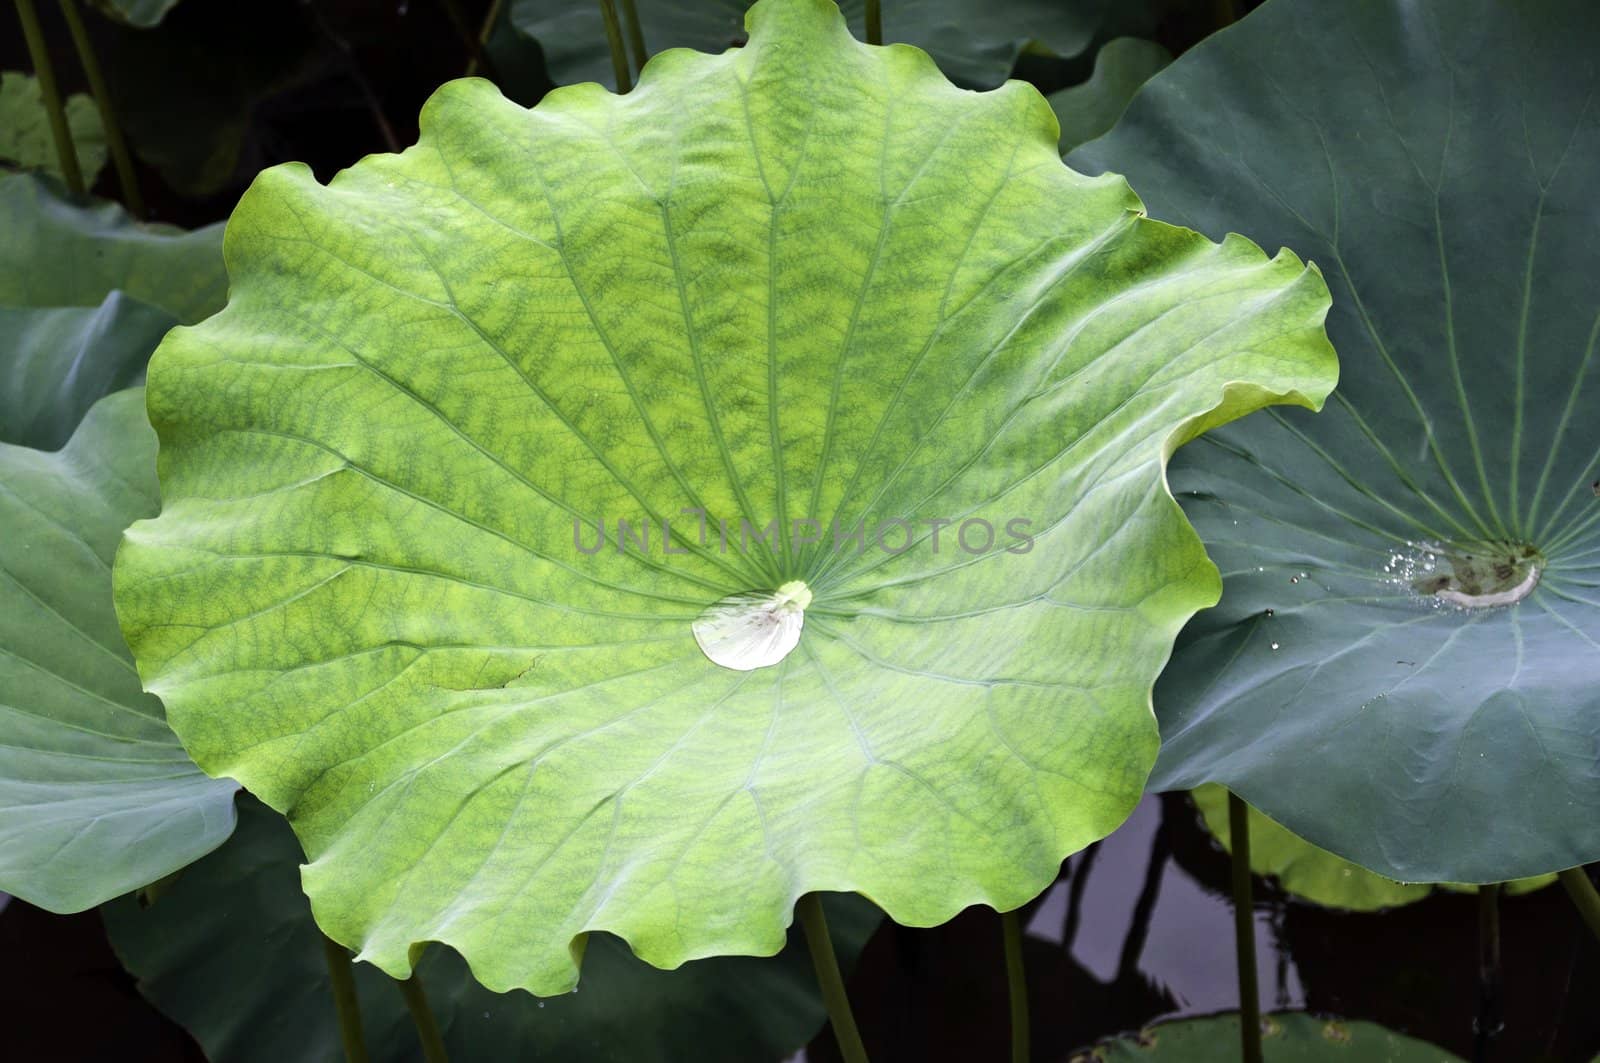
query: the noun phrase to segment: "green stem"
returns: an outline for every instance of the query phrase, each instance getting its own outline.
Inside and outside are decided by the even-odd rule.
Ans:
[[[868,1057],[851,1011],[843,980],[832,945],[819,896],[814,893],[803,896],[797,903],[796,912],[801,922],[831,1025],[845,1063],[868,1063]]]
[[[364,1043],[362,1023],[349,954],[345,948],[322,934],[322,943],[330,980],[346,1063],[367,1063],[368,1058]]]
[[[1559,873],[1559,878],[1584,921],[1595,934],[1600,938],[1600,895],[1584,868],[1580,866],[1564,870]]]
[[[624,94],[631,90],[631,79],[628,61],[614,0],[598,0],[611,54],[618,93]]]
[[[411,977],[397,983],[416,1028],[424,1059],[428,1063],[448,1063],[448,1055],[418,974],[414,971]]]
[[[492,0],[484,19],[477,40],[477,45],[470,58],[465,70],[465,76],[474,76],[485,58],[487,47],[496,27],[503,4],[503,0]]]
[[[129,150],[111,104],[111,95],[105,82],[100,64],[79,12],[76,0],[57,0],[72,38],[100,116],[109,151],[118,176],[125,206],[136,218],[144,218],[145,209]]]
[[[621,16],[625,27],[636,67],[641,73],[648,57],[646,44],[638,14],[635,0],[619,0]]]
[[[446,15],[467,53],[469,74],[481,66],[486,76],[492,81],[498,80],[488,57],[482,54],[483,39],[476,34],[462,12],[457,0],[442,0]]]
[[[1025,968],[1023,960],[1021,924],[1016,911],[1002,913],[1000,917],[1002,927],[1009,993],[1011,1032],[1011,1063],[1029,1063],[1031,1056],[1029,1011]]]
[[[86,195],[85,183],[74,148],[50,58],[33,0],[14,0],[22,27],[26,44],[49,121],[60,167],[68,189],[73,196],[80,199]]]
[[[1479,943],[1478,968],[1478,1001],[1474,1027],[1474,1058],[1482,1062],[1489,1058],[1491,1043],[1502,1027],[1500,1000],[1501,962],[1499,912],[1498,902],[1501,890],[1499,884],[1485,884],[1477,886]]]
[[[1261,1025],[1255,949],[1248,806],[1230,790],[1228,797],[1233,898],[1240,1007],[1241,1039],[1241,1058],[1244,1063],[1262,1063]]]
[[[874,45],[881,45],[883,41],[881,10],[880,0],[866,0],[865,9],[865,34],[867,43]]]

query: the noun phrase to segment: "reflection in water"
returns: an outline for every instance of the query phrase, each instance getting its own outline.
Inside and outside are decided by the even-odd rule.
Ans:
[[[1231,934],[1219,935],[1215,927],[1231,928],[1231,908],[1227,900],[1208,889],[1173,860],[1160,798],[1148,795],[1120,831],[1068,862],[1062,880],[1053,885],[1036,908],[1026,930],[1032,936],[1064,948],[1084,970],[1105,985],[1136,977],[1167,999],[1173,1016],[1205,1014],[1232,1008],[1236,1001],[1236,966]],[[1304,995],[1291,956],[1279,946],[1279,905],[1256,914],[1262,1010],[1304,1006]],[[1129,892],[1125,871],[1143,858],[1146,866],[1137,892]]]
[[[1065,862],[1059,880],[1023,911],[1035,1061],[1064,1063],[1077,1048],[1169,1018],[1233,1010],[1237,1001],[1228,857],[1205,830],[1185,794],[1148,796],[1121,830]],[[1289,898],[1270,879],[1255,879],[1257,959],[1263,1009],[1295,1008],[1378,1022],[1473,1060],[1478,993],[1476,897],[1443,891],[1401,909],[1363,914],[1332,911]],[[987,1063],[1008,1058],[1008,1007],[998,918],[987,908],[972,908],[942,927],[910,930],[886,924],[869,945],[850,981],[850,993],[873,1063]],[[1501,910],[1504,986],[1499,1002],[1502,1030],[1487,1046],[1484,1063],[1590,1063],[1600,1049],[1600,950],[1558,887],[1504,900]],[[807,1048],[805,1063],[838,1063],[838,1052],[825,1031]]]

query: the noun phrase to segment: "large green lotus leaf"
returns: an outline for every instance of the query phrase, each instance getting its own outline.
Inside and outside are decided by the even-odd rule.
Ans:
[[[60,194],[59,187],[33,175],[0,175],[0,283],[0,305],[31,307],[97,307],[113,289],[165,311],[186,324],[198,321],[221,307],[227,298],[227,279],[221,257],[222,225],[214,225],[190,232],[168,226],[136,223],[119,205],[104,201],[87,206],[73,204]]]
[[[1459,1057],[1439,1047],[1394,1032],[1373,1023],[1321,1017],[1299,1012],[1282,1012],[1263,1017],[1262,1049],[1266,1063],[1460,1063]],[[1235,1063],[1240,1057],[1238,1014],[1231,1014],[1157,1024],[1132,1037],[1116,1039],[1073,1057],[1073,1063]]]
[[[1126,171],[1157,214],[1214,234],[1235,228],[1268,245],[1287,240],[1324,263],[1335,298],[1329,329],[1346,367],[1334,405],[1316,420],[1278,411],[1219,432],[1174,464],[1171,482],[1226,576],[1223,603],[1191,624],[1156,695],[1165,745],[1151,785],[1169,789],[1222,781],[1298,836],[1399,881],[1503,881],[1600,859],[1600,505],[1595,488],[1600,450],[1600,301],[1593,279],[1600,271],[1600,106],[1600,8],[1580,0],[1539,3],[1276,0],[1194,49],[1143,88],[1113,133],[1068,157],[1076,166]]]
[[[1066,152],[1110,130],[1139,88],[1172,61],[1172,56],[1163,46],[1153,41],[1132,37],[1119,37],[1108,42],[1096,53],[1093,73],[1088,81],[1052,93],[1048,98],[1061,126],[1061,149]]]
[[[0,710],[5,738],[0,754],[0,889],[56,912],[77,911],[165,876],[222,843],[233,828],[233,782],[208,778],[188,759],[164,721],[161,703],[143,691],[112,611],[111,563],[124,527],[158,511],[155,465],[156,437],[145,421],[142,392],[132,389],[97,403],[63,451],[49,453],[0,443],[0,680]]]
[[[299,883],[300,848],[282,817],[249,798],[241,801],[238,829],[228,843],[190,868],[148,909],[125,897],[102,908],[111,942],[147,998],[191,1032],[215,1063],[279,1063],[283,1060],[333,1063],[343,1057],[320,936]],[[596,934],[586,946],[582,991],[540,1001],[524,993],[494,994],[473,981],[460,957],[445,949],[430,949],[418,969],[452,1058],[468,1060],[582,1060],[586,1063],[673,1063],[686,1059],[725,1063],[785,1059],[822,1025],[823,1011],[803,942],[793,941],[778,958],[718,958],[694,962],[674,972],[661,972],[636,960],[616,938]],[[394,983],[370,965],[357,964],[355,974],[367,1044],[375,1061],[417,1058],[416,1033]],[[857,898],[828,898],[829,930],[847,968],[881,919],[873,908]]]
[[[910,43],[928,51],[947,75],[959,83],[991,88],[1006,79],[1022,50],[1032,44],[1064,57],[1078,55],[1091,41],[1113,5],[1107,0],[892,0],[881,5],[884,40]],[[511,0],[511,24],[540,43],[551,78],[558,83],[593,81],[615,88],[611,54],[598,4],[553,0]],[[636,5],[646,46],[652,53],[677,46],[718,52],[745,40],[744,18],[750,0],[640,0]],[[840,5],[855,33],[863,33],[865,0],[844,0]]]
[[[1254,873],[1274,877],[1284,890],[1297,897],[1323,906],[1358,911],[1372,911],[1410,904],[1431,894],[1437,887],[1426,883],[1403,883],[1378,875],[1309,843],[1255,809],[1249,807],[1250,863]],[[1220,785],[1208,784],[1194,790],[1191,796],[1207,827],[1226,850],[1232,852],[1227,790]],[[1554,874],[1509,882],[1506,890],[1516,895],[1540,888],[1556,880]]]
[[[25,169],[38,169],[62,178],[59,161],[38,81],[32,75],[7,71],[0,74],[0,161]],[[105,164],[107,151],[103,127],[93,99],[81,93],[68,96],[63,104],[76,157],[85,181],[92,185]]]
[[[234,298],[217,317],[170,334],[151,365],[149,403],[162,443],[163,516],[130,529],[118,566],[119,611],[144,676],[197,761],[288,813],[310,857],[303,879],[320,925],[386,971],[403,976],[417,941],[453,944],[489,988],[570,989],[584,933],[610,930],[658,967],[712,954],[777,952],[796,897],[808,891],[863,892],[902,924],[935,925],[975,902],[1012,909],[1053,881],[1063,857],[1118,826],[1137,801],[1157,746],[1149,689],[1183,620],[1216,597],[1219,582],[1162,478],[1170,449],[1204,428],[1278,399],[1313,405],[1330,389],[1336,365],[1321,328],[1327,289],[1298,259],[1148,221],[1120,178],[1085,179],[1060,164],[1048,105],[1022,83],[985,95],[954,89],[920,50],[858,45],[831,2],[771,0],[750,12],[751,44],[720,56],[664,52],[626,98],[592,84],[559,90],[528,112],[476,79],[447,84],[425,108],[418,147],[363,161],[323,188],[300,166],[266,171],[241,203],[227,229]],[[699,649],[714,603],[741,594],[751,630],[776,636],[745,671],[715,665]],[[966,545],[932,539],[932,517],[969,520]],[[637,527],[676,518],[671,545],[640,546]],[[713,515],[703,544],[687,506]],[[614,548],[618,520],[635,528],[627,549]],[[740,535],[776,524],[769,547]],[[593,551],[596,521],[613,543]]]
[[[149,357],[176,320],[165,312],[113,291],[98,308],[63,307],[37,308],[0,306],[0,441],[49,450],[58,449],[68,440],[88,409],[104,395],[141,382]]]

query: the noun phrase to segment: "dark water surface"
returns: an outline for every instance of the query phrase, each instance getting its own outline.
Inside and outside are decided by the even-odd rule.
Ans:
[[[1237,998],[1228,858],[1213,841],[1184,794],[1148,796],[1119,832],[1068,861],[1059,880],[1027,909],[1025,946],[1035,1059],[1041,1063],[1064,1063],[1078,1047],[1158,1020],[1234,1009]],[[1294,1008],[1375,1021],[1475,1060],[1475,1021],[1479,1008],[1477,897],[1441,891],[1414,905],[1373,914],[1340,913],[1294,900],[1259,877],[1255,882],[1255,923],[1262,1009]],[[988,909],[970,909],[942,928],[915,931],[886,926],[869,945],[850,983],[851,997],[874,1063],[969,1063],[1007,1060],[1008,1011],[998,919]],[[1500,907],[1503,987],[1495,1004],[1504,1023],[1481,1055],[1486,1063],[1589,1063],[1600,1050],[1600,949],[1558,884],[1525,896],[1503,898]],[[807,1049],[807,1063],[836,1063],[840,1057],[826,1033]]]
[[[1059,880],[1024,912],[1035,1057],[1039,1063],[1065,1063],[1076,1047],[1162,1019],[1231,1009],[1237,999],[1227,861],[1183,795],[1148,796],[1122,830],[1068,861]],[[1297,902],[1258,878],[1255,914],[1262,1009],[1297,1008],[1379,1022],[1475,1060],[1474,1022],[1479,1010],[1477,899],[1444,891],[1416,904],[1378,914],[1340,913]],[[97,913],[56,917],[13,899],[0,913],[0,1021],[5,1032],[0,1059],[42,1063],[89,1061],[198,1063],[204,1058],[185,1033],[145,1004],[107,946]],[[867,948],[850,982],[851,997],[874,1063],[987,1063],[1008,1060],[1008,1008],[998,918],[988,909],[971,909],[940,929],[910,930],[885,924]],[[1494,1004],[1504,1023],[1481,1056],[1485,1063],[1589,1063],[1600,1050],[1600,951],[1558,885],[1501,901],[1502,989]],[[837,1051],[826,1031],[805,1052],[806,1063],[838,1063]]]

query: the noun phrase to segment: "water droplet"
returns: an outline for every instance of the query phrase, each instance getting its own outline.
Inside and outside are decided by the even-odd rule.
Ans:
[[[1409,542],[1406,551],[1395,553],[1392,566],[1385,566],[1385,582],[1400,586],[1435,607],[1455,606],[1460,609],[1487,608],[1515,604],[1536,589],[1541,575],[1542,559],[1535,549],[1525,544],[1505,542],[1467,544],[1460,546]]]
[[[709,606],[693,624],[694,637],[703,652],[716,664],[738,671],[748,671],[777,664],[797,646],[803,628],[804,610],[812,602],[812,594],[804,581],[788,581],[772,592],[748,592],[723,598]]]
[[[1280,648],[1280,643],[1276,642],[1272,642],[1270,645],[1271,648],[1274,652]]]
[[[545,1001],[541,1000],[537,1002],[537,1007],[541,1009],[545,1008]]]

